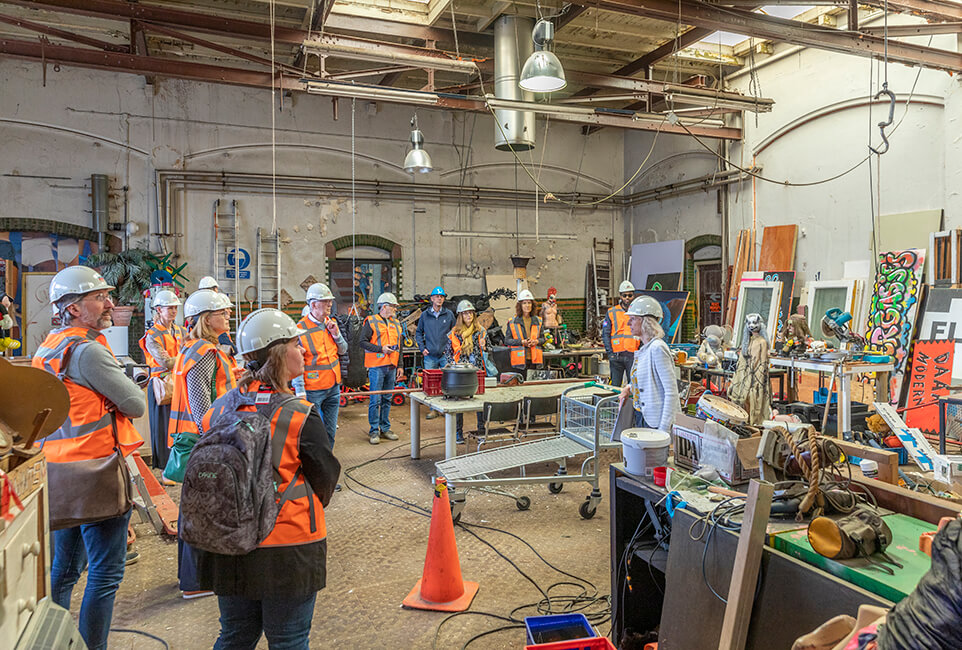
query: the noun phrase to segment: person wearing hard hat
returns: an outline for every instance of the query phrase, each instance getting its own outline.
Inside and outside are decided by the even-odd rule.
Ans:
[[[543,362],[543,356],[542,347],[545,341],[542,331],[541,321],[538,316],[534,315],[535,307],[533,294],[526,289],[519,292],[516,305],[516,317],[507,323],[507,327],[504,344],[510,348],[510,363],[512,367],[520,371],[528,370],[540,367]]]
[[[308,288],[306,299],[310,310],[296,325],[302,331],[301,342],[305,350],[305,370],[303,377],[307,400],[315,405],[325,425],[333,449],[337,426],[340,394],[341,372],[339,355],[347,353],[348,346],[339,329],[337,321],[330,317],[334,296],[329,287],[322,283],[315,283]]]
[[[629,325],[627,311],[633,300],[635,289],[632,283],[626,280],[619,285],[619,305],[609,308],[603,321],[602,330],[603,343],[608,355],[610,380],[612,386],[621,386],[623,380],[630,372],[634,358],[634,353],[639,347],[639,342],[632,334]]]
[[[485,369],[484,359],[483,355],[486,347],[486,331],[480,324],[476,318],[476,311],[474,306],[469,300],[461,300],[457,307],[457,321],[448,336],[448,342],[445,353],[445,365],[452,363],[468,363],[481,370]],[[456,423],[457,443],[463,443],[463,414],[457,413]],[[483,417],[481,412],[477,412],[478,431],[483,427]]]
[[[230,330],[222,333],[218,338],[218,344],[226,354],[233,356],[237,353],[236,348],[230,334]],[[198,287],[199,290],[209,290],[217,293],[221,293],[217,280],[211,276],[203,276],[199,282]]]
[[[116,593],[124,576],[130,510],[104,518],[104,506],[123,502],[122,496],[129,488],[122,479],[111,482],[99,472],[78,482],[75,468],[92,461],[107,461],[118,448],[125,457],[144,443],[130,419],[144,415],[145,402],[142,390],[128,377],[110,349],[102,330],[111,326],[113,303],[109,293],[113,288],[93,268],[72,265],[56,274],[50,284],[49,295],[61,318],[62,327],[49,332],[32,359],[32,364],[61,378],[68,392],[70,405],[65,423],[44,440],[43,450],[46,457],[52,534],[51,598],[54,603],[69,610],[72,592],[86,566],[87,570],[84,604],[80,612],[79,629],[88,649],[106,649]],[[76,521],[78,513],[86,513],[91,507],[100,513],[88,523],[60,524],[68,517]],[[118,475],[118,466],[103,464],[103,468]]]
[[[398,301],[392,293],[384,292],[377,299],[377,313],[366,318],[362,326],[360,337],[360,345],[365,351],[365,366],[368,370],[369,384],[369,391],[392,391],[404,373],[400,365],[400,351],[402,343],[402,328],[396,317]],[[392,395],[387,393],[370,396],[368,416],[369,422],[369,441],[371,445],[379,444],[381,437],[390,440],[398,440],[398,436],[390,430],[391,425],[389,417]]]
[[[203,431],[202,420],[214,400],[236,387],[235,370],[237,365],[233,357],[226,354],[218,344],[218,337],[228,331],[233,305],[225,294],[203,289],[192,293],[184,303],[184,313],[193,325],[177,356],[172,371],[174,388],[171,403],[171,415],[168,426],[168,445],[171,449],[169,459],[162,476],[167,481],[181,482],[190,451]],[[209,591],[202,590],[197,582],[194,550],[178,538],[178,576],[183,597],[188,599],[211,595]]]
[[[423,357],[423,368],[428,369],[438,369],[444,365],[445,357],[445,351],[448,341],[448,336],[455,323],[455,316],[449,309],[443,308],[446,294],[441,286],[436,286],[430,293],[431,307],[423,312],[419,318],[416,329],[415,336],[416,343]],[[435,419],[439,414],[431,409],[425,419]]]
[[[333,454],[324,422],[310,402],[293,397],[288,384],[305,371],[304,351],[300,343],[303,335],[291,318],[279,310],[266,308],[253,311],[240,325],[237,332],[238,347],[246,363],[237,388],[216,400],[204,418],[204,430],[232,423],[257,409],[271,420],[271,439],[284,441],[273,452],[277,493],[282,495],[293,482],[292,495],[283,499],[273,529],[254,551],[240,556],[197,551],[199,584],[218,595],[220,633],[214,648],[253,648],[264,634],[270,647],[307,648],[317,593],[326,586],[327,535],[324,510],[330,503],[341,466]]]
[[[634,361],[630,371],[630,380],[621,391],[620,403],[630,396],[635,410],[635,426],[661,430],[670,434],[675,415],[680,411],[679,397],[673,357],[669,348],[663,339],[665,334],[661,324],[663,313],[661,305],[651,296],[640,296],[630,304],[627,313],[631,333],[640,339],[642,345],[634,354]]]
[[[162,390],[167,383],[181,345],[187,336],[187,329],[176,323],[177,311],[181,301],[172,290],[161,290],[155,294],[151,300],[151,307],[153,311],[153,323],[138,343],[145,356],[145,361],[150,369],[151,385],[147,391],[147,398],[151,440],[151,463],[154,468],[164,469],[168,459],[167,431],[171,408],[169,403],[161,405],[156,400],[155,387],[159,384]]]

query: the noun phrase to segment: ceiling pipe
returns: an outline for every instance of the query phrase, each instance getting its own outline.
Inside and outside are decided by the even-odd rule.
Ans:
[[[526,17],[502,15],[495,22],[494,96],[503,100],[521,102],[534,102],[535,94],[522,90],[519,85],[522,63],[533,51],[533,43],[530,36],[535,20]],[[528,151],[535,148],[535,114],[529,110],[514,110],[502,108],[494,111],[496,123],[494,131],[495,139],[495,148],[500,151]]]

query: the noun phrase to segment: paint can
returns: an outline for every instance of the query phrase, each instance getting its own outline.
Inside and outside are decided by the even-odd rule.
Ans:
[[[862,459],[859,463],[860,468],[865,478],[874,479],[878,477],[878,465],[876,461],[868,459]]]
[[[643,428],[633,428],[622,432],[621,438],[625,468],[629,474],[645,477],[653,477],[655,467],[666,467],[670,443],[670,435],[660,430]]]

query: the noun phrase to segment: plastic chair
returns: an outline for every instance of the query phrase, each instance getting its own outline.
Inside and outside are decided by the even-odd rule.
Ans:
[[[531,433],[534,426],[535,429],[547,427],[552,432],[557,430],[557,416],[559,412],[559,397],[525,397],[523,400],[523,407],[524,437]],[[548,419],[541,421],[536,421],[537,417],[545,417]],[[554,415],[554,421],[551,420]]]
[[[509,402],[484,402],[482,406],[483,426],[482,430],[477,432],[479,452],[484,443],[492,441],[510,439],[519,442],[519,429],[522,411],[522,399]]]

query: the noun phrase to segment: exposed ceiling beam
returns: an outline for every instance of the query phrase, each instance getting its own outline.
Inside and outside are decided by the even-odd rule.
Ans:
[[[962,21],[962,4],[951,0],[893,0],[889,3],[884,0],[859,0],[859,4],[876,8],[887,9],[891,12],[909,13],[929,19],[945,21]]]
[[[143,56],[149,56],[147,41],[143,23],[131,19],[130,24],[130,53]]]
[[[409,23],[392,21],[348,15],[339,13],[330,15],[325,28],[339,32],[348,32],[370,36],[374,34],[384,35],[389,34],[398,37],[449,43],[453,43],[454,39],[452,30],[444,28],[422,26]],[[458,30],[458,42],[463,46],[493,48],[493,36],[488,34],[480,34],[468,31]]]
[[[256,87],[269,88],[271,83],[271,73],[224,67],[179,60],[102,51],[51,44],[42,45],[38,42],[7,39],[0,39],[0,55],[39,61],[57,62],[62,64],[136,74]],[[276,81],[280,89],[303,90],[303,84],[294,76],[278,76]]]
[[[565,12],[560,17],[555,20],[555,25],[556,31],[560,31],[565,26],[580,16],[589,9],[588,7],[581,5],[568,4]]]
[[[442,12],[448,11],[451,0],[431,0],[428,5],[428,14],[426,22],[429,25],[433,25],[440,16]]]
[[[511,8],[512,2],[506,0],[497,2],[491,7],[491,11],[489,15],[478,19],[475,26],[476,32],[485,32],[503,13]]]
[[[906,37],[938,34],[958,34],[962,33],[962,22],[947,22],[945,23],[930,23],[911,25],[888,25],[887,32],[889,37]],[[881,36],[885,34],[886,27],[881,26],[875,26],[871,27],[862,27],[858,30],[863,33]]]
[[[0,22],[5,23],[31,31],[79,43],[107,51],[118,52],[127,52],[129,51],[127,46],[116,44],[85,36],[26,20],[16,17],[4,15],[0,15]]]
[[[717,31],[733,31],[760,38],[791,43],[834,52],[882,59],[886,52],[889,61],[911,65],[916,65],[955,73],[962,72],[962,53],[931,48],[905,42],[889,40],[887,44],[882,38],[859,34],[852,34],[832,28],[759,14],[739,9],[719,7],[699,2],[683,1],[680,5],[670,0],[575,0],[579,3],[615,12],[647,17],[674,23],[679,22]],[[912,2],[931,2],[934,0],[908,0]]]

